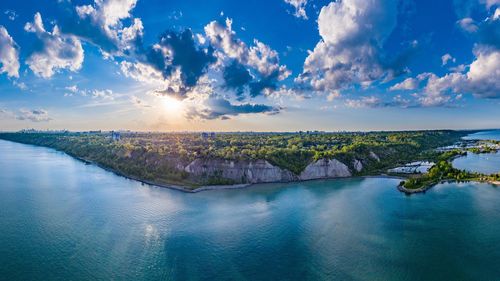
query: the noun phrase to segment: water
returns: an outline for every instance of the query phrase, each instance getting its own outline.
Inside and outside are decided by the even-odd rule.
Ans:
[[[498,280],[500,276],[500,190],[488,184],[441,184],[424,194],[406,196],[396,191],[397,180],[382,178],[350,179],[256,186],[249,189],[204,192],[193,194],[146,186],[117,176],[91,165],[86,165],[63,154],[49,149],[0,141],[0,280],[432,280]]]
[[[481,131],[476,133],[470,134],[464,137],[463,138],[463,139],[468,140],[495,140],[500,141],[500,130],[490,130],[488,131]]]
[[[465,156],[457,158],[452,161],[453,166],[456,168],[473,172],[477,172],[487,174],[492,174],[500,172],[500,153],[489,153],[479,154],[469,153]]]
[[[452,163],[454,167],[459,169],[466,170],[472,172],[477,172],[487,174],[492,174],[500,172],[500,153],[487,153],[481,154],[467,153],[467,155],[453,160]],[[500,130],[492,130],[490,131],[484,131],[470,134],[463,138],[467,140],[500,140]]]

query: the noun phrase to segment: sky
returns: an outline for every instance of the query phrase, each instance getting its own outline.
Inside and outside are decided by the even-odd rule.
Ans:
[[[0,2],[0,130],[41,129],[163,131],[282,131],[315,130],[331,131],[500,128],[500,0],[270,0],[266,1],[202,0],[24,0]]]

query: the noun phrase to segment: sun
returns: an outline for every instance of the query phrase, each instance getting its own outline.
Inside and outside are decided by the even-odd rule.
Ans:
[[[164,108],[167,113],[172,114],[180,113],[183,109],[183,102],[175,98],[166,96],[164,97],[162,97],[162,101],[163,105]]]

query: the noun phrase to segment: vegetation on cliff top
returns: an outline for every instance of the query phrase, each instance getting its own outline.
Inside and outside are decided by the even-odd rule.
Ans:
[[[286,169],[299,175],[309,163],[322,158],[334,158],[346,164],[354,171],[354,159],[361,161],[364,167],[360,174],[375,174],[397,165],[417,160],[435,160],[440,154],[435,152],[435,148],[452,144],[466,134],[465,132],[444,130],[437,131],[342,133],[219,133],[212,136],[195,133],[121,133],[121,141],[112,141],[109,133],[0,133],[0,138],[23,143],[50,147],[114,170],[125,175],[162,184],[177,184],[190,185],[230,183],[226,179],[216,178],[212,175],[202,179],[193,177],[181,169],[195,159],[251,160],[263,159],[281,168]]]

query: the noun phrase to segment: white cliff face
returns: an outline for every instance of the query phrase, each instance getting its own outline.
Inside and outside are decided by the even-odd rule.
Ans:
[[[292,181],[344,177],[348,177],[352,175],[348,167],[341,162],[335,159],[321,159],[308,165],[302,173],[298,176],[287,170],[278,167],[271,164],[265,160],[245,161],[235,161],[216,159],[207,160],[201,159],[196,159],[183,169],[192,175],[199,177],[205,177],[216,176],[233,180],[239,183],[258,183],[281,182],[288,182]]]
[[[370,157],[379,162],[380,162],[380,159],[377,154],[376,154],[372,151],[370,151]]]
[[[197,159],[184,168],[185,171],[193,175],[201,177],[218,176],[224,178],[233,180],[237,182],[250,183],[281,182],[293,181],[296,177],[291,172],[272,165],[268,162],[264,160],[246,161],[238,161],[220,160],[218,159],[208,160]]]
[[[300,174],[299,179],[302,180],[306,180],[326,178],[347,177],[352,175],[349,169],[346,165],[339,161],[335,159],[321,159],[317,161],[308,165],[302,173]]]
[[[353,166],[354,168],[357,172],[361,172],[362,168],[363,170],[363,165],[361,161],[357,159],[356,158],[353,162]]]

